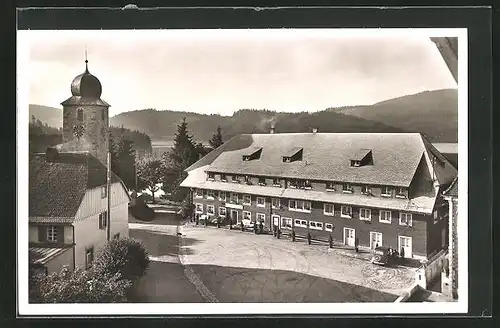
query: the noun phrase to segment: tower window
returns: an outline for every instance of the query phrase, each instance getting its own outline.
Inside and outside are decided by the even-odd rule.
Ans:
[[[81,122],[85,121],[84,120],[84,113],[82,108],[78,108],[77,111],[77,120]]]
[[[101,119],[104,121],[106,117],[105,109],[102,109],[101,114]]]

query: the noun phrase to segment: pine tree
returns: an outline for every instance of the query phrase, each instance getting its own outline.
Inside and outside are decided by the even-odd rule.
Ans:
[[[188,191],[180,188],[180,183],[185,179],[186,175],[185,169],[189,167],[199,159],[200,155],[204,155],[204,149],[202,145],[193,141],[193,136],[190,136],[188,132],[186,119],[184,117],[182,121],[177,127],[177,131],[174,137],[174,145],[170,151],[164,153],[163,158],[164,171],[165,173],[163,181],[163,189],[166,194],[170,193],[174,199],[180,201],[184,199]]]
[[[217,132],[213,135],[211,141],[210,139],[209,143],[212,149],[215,149],[223,144],[223,142],[221,132],[221,128],[219,125],[217,128]]]

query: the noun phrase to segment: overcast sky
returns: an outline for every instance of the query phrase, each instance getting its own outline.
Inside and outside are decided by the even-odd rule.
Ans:
[[[74,77],[84,71],[85,48],[87,48],[90,72],[99,78],[103,87],[102,99],[111,104],[110,115],[126,111],[148,108],[227,114],[242,108],[264,108],[280,111],[316,111],[335,106],[372,104],[383,100],[428,90],[456,88],[456,84],[436,47],[427,36],[411,35],[388,36],[383,33],[346,36],[338,33],[320,32],[314,30],[269,32],[247,30],[241,31],[200,31],[187,30],[183,31],[130,32],[118,31],[30,32],[30,103],[62,108],[60,103],[70,96],[70,84]]]

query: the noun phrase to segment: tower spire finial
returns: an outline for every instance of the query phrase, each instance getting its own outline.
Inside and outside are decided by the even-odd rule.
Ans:
[[[85,47],[85,60],[86,68],[86,72],[88,72],[88,67],[87,52],[87,47]]]

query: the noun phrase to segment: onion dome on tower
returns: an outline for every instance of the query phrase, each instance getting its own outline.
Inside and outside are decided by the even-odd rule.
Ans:
[[[91,74],[88,69],[88,60],[85,60],[86,67],[84,72],[74,78],[71,84],[71,90],[72,96],[60,104],[64,106],[73,105],[97,105],[110,107],[108,106],[110,105],[100,98],[102,92],[102,86],[98,78]]]

